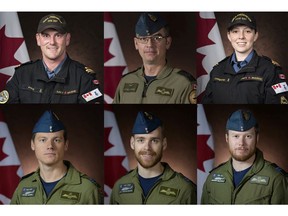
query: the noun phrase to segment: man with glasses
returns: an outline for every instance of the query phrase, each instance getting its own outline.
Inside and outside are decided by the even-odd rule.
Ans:
[[[67,23],[62,16],[55,14],[50,14],[45,16],[40,20],[37,31],[36,36],[37,45],[40,47],[42,54],[42,59],[32,62],[24,63],[16,69],[12,79],[8,81],[4,91],[0,92],[0,103],[71,103],[100,103],[103,99],[95,73],[92,70],[80,63],[71,59],[66,52],[66,48],[70,44],[71,36]]]
[[[166,56],[167,50],[171,47],[172,39],[167,22],[157,13],[142,13],[140,16],[135,28],[136,35],[134,39],[135,47],[141,57],[143,62],[143,66],[123,76],[117,88],[113,103],[132,103],[137,104],[144,103],[163,104],[168,103],[173,104],[196,103],[196,81],[191,74],[180,69],[171,67],[167,62]]]

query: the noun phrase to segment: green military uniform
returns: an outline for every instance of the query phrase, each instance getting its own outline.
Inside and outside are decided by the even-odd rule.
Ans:
[[[180,173],[175,172],[167,163],[161,163],[165,168],[163,174],[157,182],[149,192],[146,198],[144,197],[142,188],[138,179],[138,170],[137,168],[133,170],[123,177],[116,182],[113,188],[110,201],[111,204],[196,204],[197,202],[196,186],[193,182],[189,180]]]
[[[277,170],[277,168],[271,162],[264,160],[262,152],[257,148],[255,161],[250,170],[245,175],[237,188],[234,188],[233,179],[232,162],[231,158],[230,160],[211,171],[203,187],[203,190],[201,202],[203,204],[283,204],[288,202],[284,200],[287,199],[287,179],[285,179],[285,175]]]
[[[47,197],[41,182],[40,177],[39,168],[37,171],[27,175],[22,178],[17,188],[12,197],[11,204],[104,204],[103,195],[100,186],[96,182],[85,175],[76,170],[70,162],[65,161],[65,165],[68,167],[66,176],[61,179],[57,184],[48,197]]]
[[[140,104],[142,103],[147,104],[187,104],[192,102],[196,96],[196,81],[191,74],[188,73],[179,69],[170,67],[166,65],[158,75],[156,78],[147,83],[147,82],[144,76],[144,68],[143,66],[139,68],[135,71],[127,74],[123,76],[117,88],[115,96],[113,103]]]

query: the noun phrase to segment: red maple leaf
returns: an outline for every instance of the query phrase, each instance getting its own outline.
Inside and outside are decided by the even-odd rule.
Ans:
[[[112,127],[106,127],[108,128],[104,128],[104,141],[105,139],[104,148],[104,152],[108,150],[109,149],[114,146],[114,145],[110,143],[108,138],[109,138],[110,133],[112,129]]]
[[[114,38],[105,38],[104,41],[104,63],[108,61],[109,60],[115,56],[113,55],[109,52],[109,48],[113,39]]]
[[[0,182],[0,194],[2,194],[11,199],[14,192],[20,180],[20,178],[17,174],[17,170],[18,170],[20,166],[12,165],[10,166],[0,166],[0,177],[1,175]]]
[[[14,56],[16,52],[24,41],[24,38],[17,38],[7,37],[5,34],[5,30],[6,26],[4,25],[0,30],[0,69],[5,68],[7,67],[22,64],[17,60],[16,60]]]
[[[5,140],[5,138],[0,138],[0,161],[1,161],[7,157],[9,155],[6,154],[2,151]]]
[[[204,161],[211,159],[213,159],[215,154],[214,155],[214,151],[208,146],[207,142],[209,138],[212,135],[197,135],[197,168],[204,172],[205,172],[204,165]]]

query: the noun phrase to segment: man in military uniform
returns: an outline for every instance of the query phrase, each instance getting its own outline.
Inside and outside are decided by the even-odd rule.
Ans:
[[[97,182],[75,169],[69,161],[63,160],[65,152],[68,150],[67,132],[63,124],[52,111],[46,111],[35,125],[31,141],[31,148],[35,153],[39,166],[36,172],[31,173],[23,177],[20,182],[12,197],[11,204],[103,204],[104,200],[102,190]]]
[[[230,115],[226,125],[226,139],[231,155],[231,159],[212,170],[204,183],[201,201],[202,204],[287,204],[287,195],[288,184],[285,171],[281,170],[278,166],[264,159],[263,154],[256,146],[259,139],[259,128],[256,120],[252,112],[247,110],[238,110]]]
[[[259,56],[254,49],[254,44],[258,38],[257,26],[254,17],[244,13],[239,13],[231,19],[227,29],[228,29],[227,36],[234,50],[234,53],[217,64],[210,73],[210,79],[206,87],[205,94],[202,101],[203,104],[277,104],[287,104],[288,88],[282,69],[279,64],[264,56]]]
[[[115,184],[112,191],[110,199],[110,204],[196,204],[197,202],[196,185],[180,173],[173,170],[167,163],[161,162],[162,155],[167,146],[167,140],[163,132],[163,126],[161,120],[151,113],[145,112],[139,112],[135,121],[130,141],[130,145],[133,150],[138,163],[136,168],[118,180]]]
[[[41,19],[39,23],[36,35],[37,44],[41,49],[42,55],[42,59],[34,62],[28,62],[21,65],[15,69],[15,72],[11,80],[7,82],[5,89],[0,94],[0,103],[71,103],[101,103],[103,99],[102,93],[100,91],[99,83],[94,72],[92,70],[80,63],[71,59],[66,52],[66,48],[70,43],[71,35],[67,24],[63,17],[56,14],[49,14]]]
[[[168,103],[173,104],[196,103],[196,81],[191,74],[180,69],[174,68],[168,65],[166,58],[166,51],[170,48],[172,41],[168,25],[164,19],[157,13],[142,13],[140,16],[135,28],[136,35],[134,39],[135,48],[138,50],[143,62],[143,66],[123,76],[117,88],[113,103],[140,104],[140,103],[159,104],[164,104]]]

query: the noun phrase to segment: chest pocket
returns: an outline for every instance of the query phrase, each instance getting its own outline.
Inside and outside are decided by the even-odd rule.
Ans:
[[[253,81],[256,82],[254,81],[259,82],[263,82],[263,77],[259,76],[245,76],[241,78],[240,81],[241,82],[248,82]]]
[[[19,88],[21,88],[21,90],[29,92],[34,93],[42,94],[43,93],[43,89],[41,88],[34,87],[29,85],[23,85]]]

